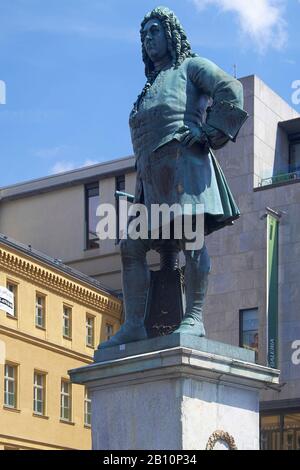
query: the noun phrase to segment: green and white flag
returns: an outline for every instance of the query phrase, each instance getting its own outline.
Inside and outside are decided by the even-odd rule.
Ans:
[[[267,354],[269,367],[276,368],[278,367],[278,241],[279,223],[278,219],[270,214],[268,214],[267,217]]]

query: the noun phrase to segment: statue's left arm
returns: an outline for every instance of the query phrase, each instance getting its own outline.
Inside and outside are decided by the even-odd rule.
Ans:
[[[243,86],[239,81],[224,71],[211,61],[200,57],[194,57],[189,63],[187,72],[190,79],[202,92],[212,98],[213,102],[212,106],[207,109],[207,118],[202,127],[209,144],[214,150],[223,147],[229,140],[235,141],[240,129],[249,115],[243,109],[244,102],[243,93]]]

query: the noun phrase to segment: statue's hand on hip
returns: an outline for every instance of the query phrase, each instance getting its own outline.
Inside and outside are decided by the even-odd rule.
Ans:
[[[207,145],[207,137],[206,135],[200,126],[188,126],[186,125],[182,127],[177,131],[177,137],[180,142],[185,146],[187,147],[191,147],[195,144],[197,143],[204,146]]]

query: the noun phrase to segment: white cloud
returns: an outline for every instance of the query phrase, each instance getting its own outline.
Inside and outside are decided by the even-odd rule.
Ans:
[[[91,166],[98,164],[99,162],[94,160],[88,159],[87,159],[82,166],[84,167]]]
[[[285,45],[287,41],[287,25],[284,19],[284,8],[286,4],[286,0],[200,0],[192,0],[198,9],[202,10],[211,5],[216,6],[224,12],[232,12],[236,14],[242,33],[251,38],[260,52],[264,52],[269,48],[282,49]]]
[[[77,164],[73,162],[67,161],[60,161],[55,164],[52,168],[50,172],[50,174],[56,174],[71,171],[77,168],[81,168],[90,166],[95,165],[100,162],[94,160],[88,159],[81,164]]]
[[[75,167],[74,163],[70,162],[60,161],[62,162],[57,162],[52,168],[50,173],[53,174],[62,173],[73,170]]]

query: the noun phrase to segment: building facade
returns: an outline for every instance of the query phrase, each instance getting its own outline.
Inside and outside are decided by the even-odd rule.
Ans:
[[[9,289],[14,295],[14,308],[11,315],[0,310],[0,340],[3,352],[0,363],[0,449],[8,450],[27,449],[57,450],[64,449],[91,449],[90,419],[91,413],[91,405],[89,396],[83,387],[70,383],[68,370],[88,364],[93,361],[93,354],[100,341],[104,340],[119,328],[122,309],[121,301],[101,287],[97,282],[30,248],[0,236],[0,286]]]
[[[281,387],[275,390],[265,390],[261,395],[261,412],[262,448],[300,448],[300,366],[292,361],[294,341],[300,340],[299,288],[300,264],[300,118],[298,113],[255,75],[241,79],[244,86],[245,108],[250,116],[240,133],[236,143],[231,143],[216,153],[241,212],[241,217],[235,224],[209,236],[206,241],[212,260],[212,269],[205,311],[208,338],[228,343],[256,349],[258,363],[270,365],[270,343],[271,331],[275,334],[276,352],[273,365],[281,369]],[[115,204],[115,189],[133,193],[135,182],[134,157],[129,157],[87,168],[2,189],[0,193],[0,231],[61,259],[67,264],[97,279],[116,292],[121,292],[119,247],[115,240],[98,241],[95,232],[96,221],[95,208],[100,202]],[[149,256],[150,267],[157,270],[158,256],[152,252]],[[276,229],[276,241],[271,232]],[[51,224],[47,218],[51,212]],[[270,270],[276,274],[270,277]]]

